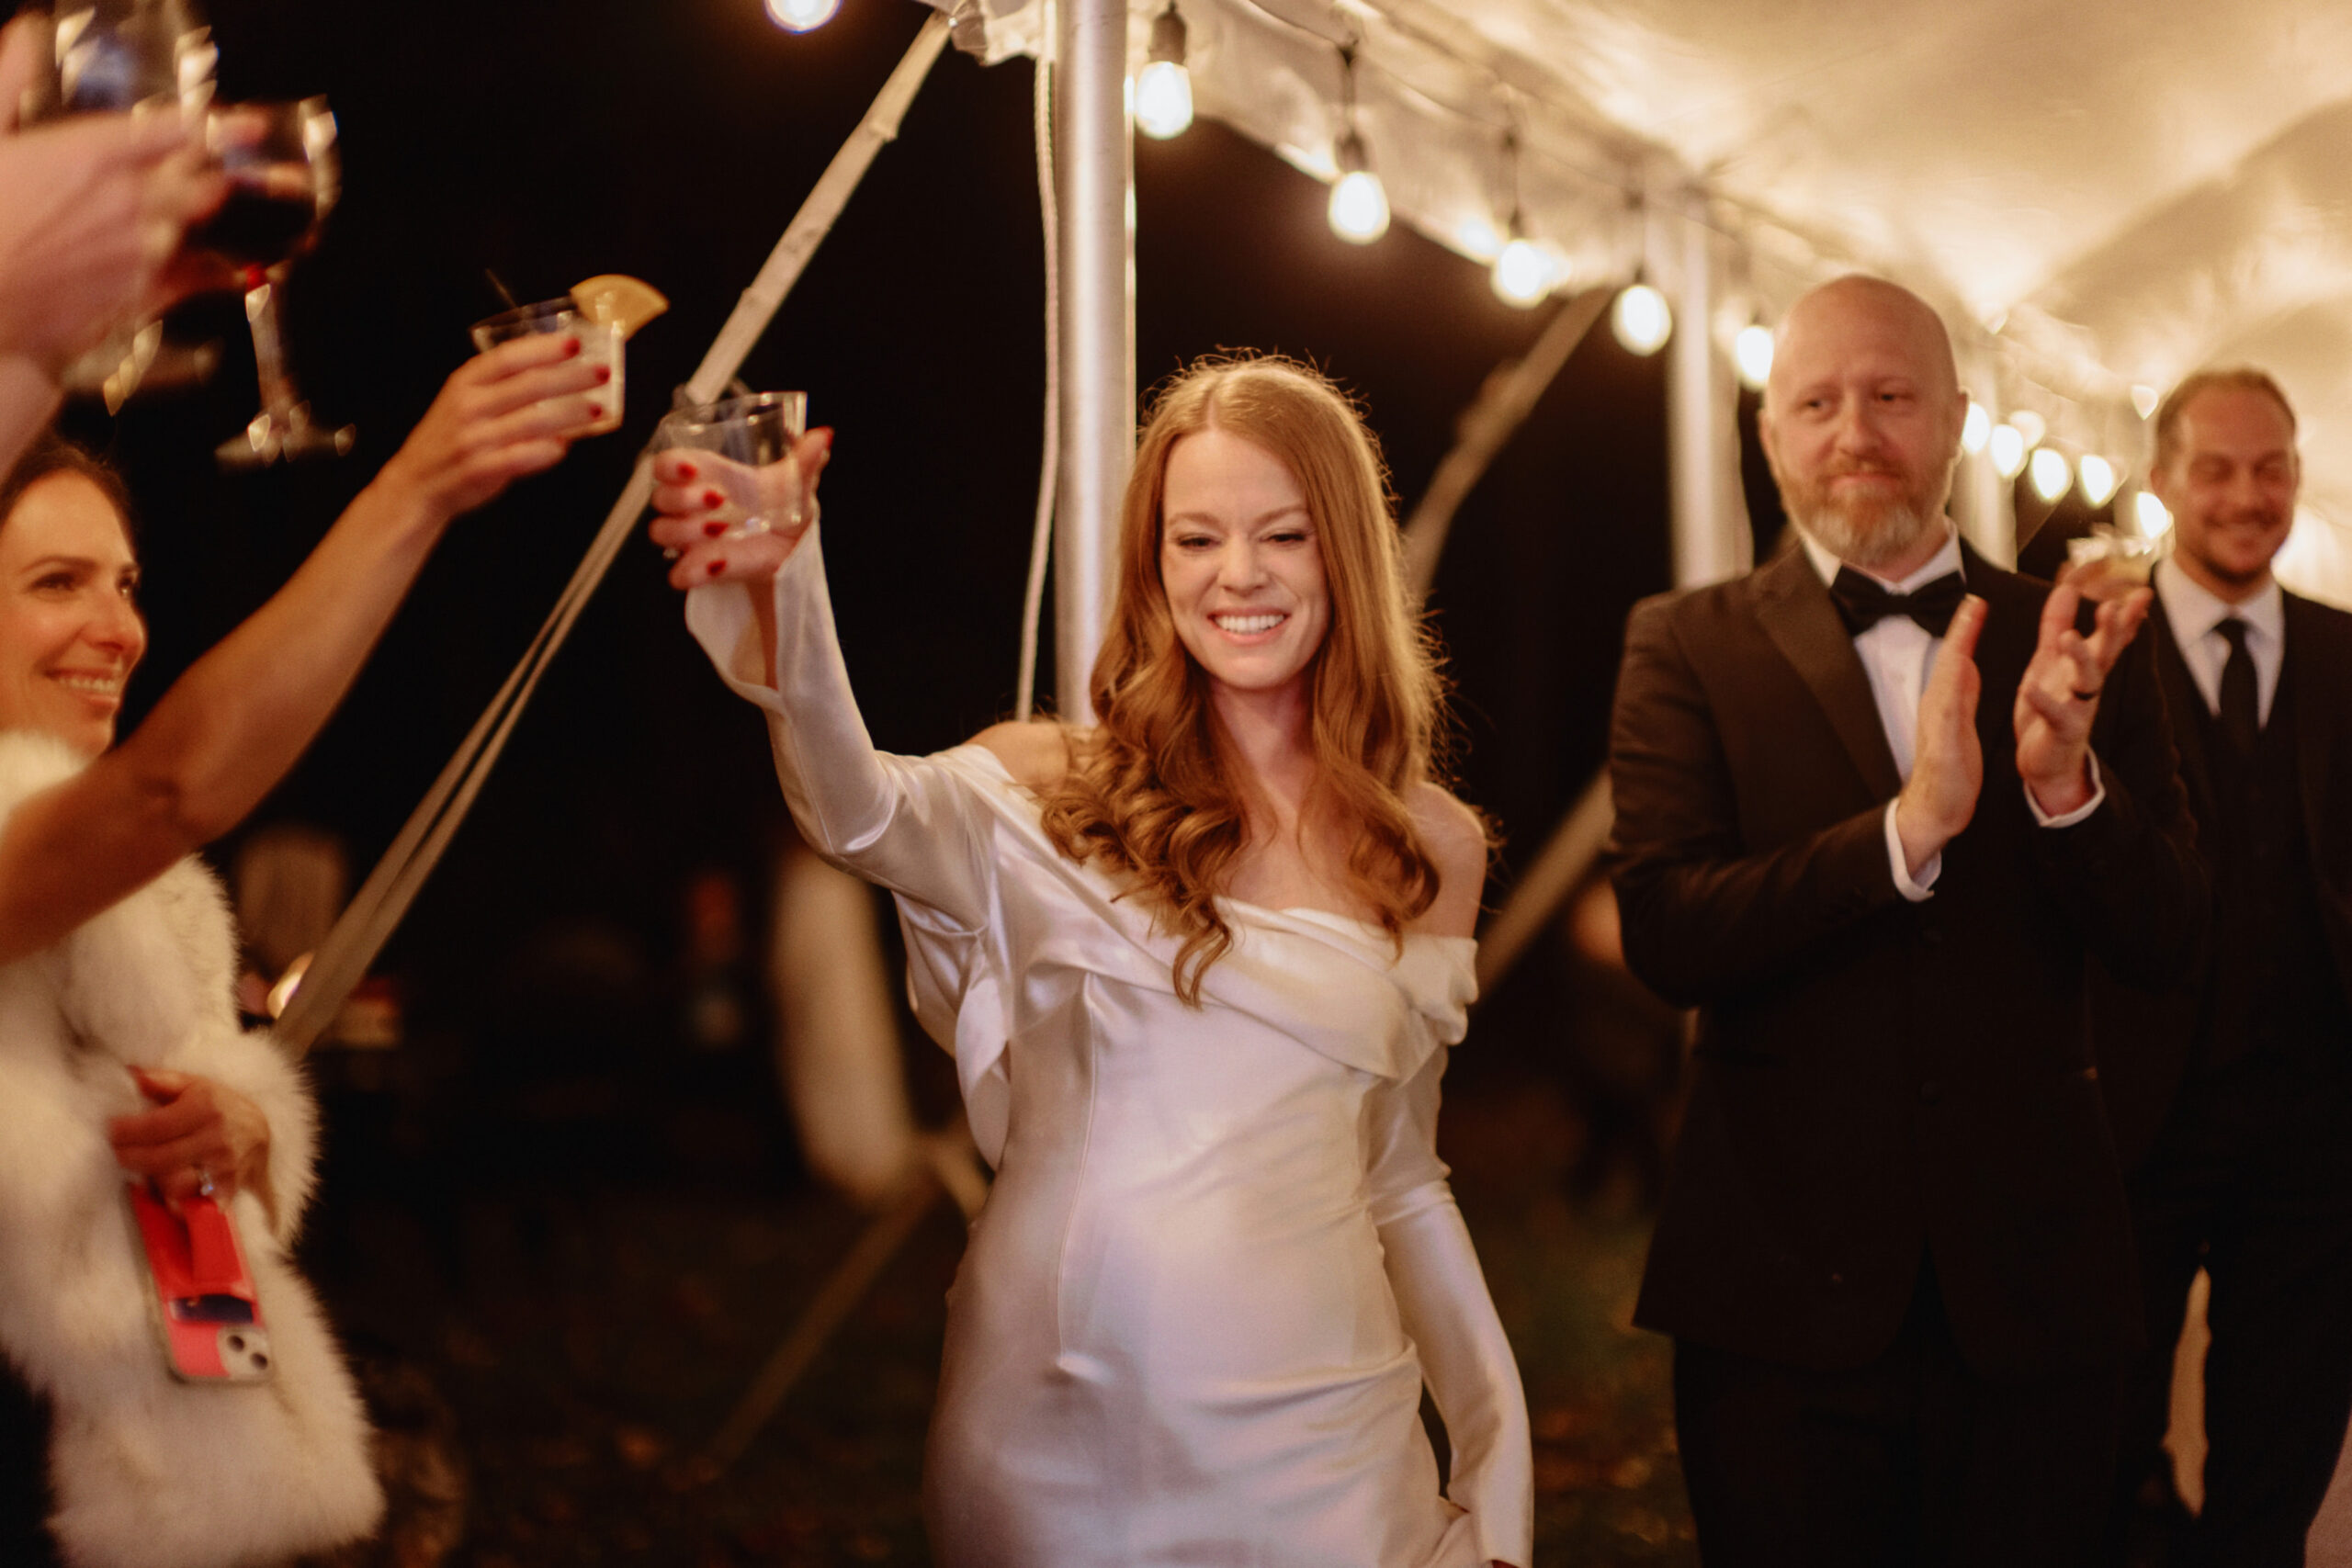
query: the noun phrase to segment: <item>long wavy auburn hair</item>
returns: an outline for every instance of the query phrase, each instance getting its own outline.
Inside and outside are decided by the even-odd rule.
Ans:
[[[1431,638],[1407,596],[1400,536],[1378,445],[1350,400],[1317,370],[1269,355],[1198,362],[1164,386],[1148,413],[1123,502],[1116,598],[1089,688],[1100,728],[1073,736],[1070,770],[1043,798],[1043,827],[1072,860],[1099,860],[1130,876],[1182,944],[1173,964],[1179,997],[1197,1007],[1204,970],[1230,949],[1234,937],[1216,903],[1249,839],[1244,798],[1219,759],[1225,743],[1205,673],[1179,639],[1160,572],[1165,479],[1170,453],[1182,438],[1214,427],[1248,440],[1281,459],[1304,492],[1324,567],[1331,615],[1308,672],[1316,786],[1305,819],[1348,842],[1347,885],[1400,945],[1404,926],[1433,903],[1440,881],[1406,805],[1409,790],[1433,775],[1443,721],[1443,691]]]

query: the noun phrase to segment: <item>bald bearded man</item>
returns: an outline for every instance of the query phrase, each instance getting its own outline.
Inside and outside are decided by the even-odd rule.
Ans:
[[[2076,594],[1998,570],[1961,542],[1944,510],[1966,405],[1940,319],[1907,290],[1858,276],[1806,295],[1783,322],[1758,427],[1797,544],[1747,578],[1639,604],[1631,617],[1613,724],[1614,877],[1631,967],[1666,998],[1701,1010],[1691,1096],[1635,1319],[1675,1337],[1677,1427],[1704,1562],[1738,1564],[2083,1563],[2095,1551],[2113,1464],[2119,1377],[2140,1325],[2123,1197],[2084,1021],[2086,953],[2142,976],[2188,963],[2200,942],[2207,897],[2151,659],[2132,639],[2149,604],[2145,590],[2091,610]]]

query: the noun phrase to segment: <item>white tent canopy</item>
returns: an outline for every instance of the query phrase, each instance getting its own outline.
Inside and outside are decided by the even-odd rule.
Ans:
[[[2036,412],[2061,448],[2142,466],[2145,438],[2132,388],[2162,389],[2200,364],[2256,362],[2278,375],[2303,416],[2306,512],[2280,570],[2298,587],[2352,601],[2352,16],[2340,0],[2078,0],[2075,1],[1781,0],[1768,6],[1676,0],[1181,0],[1195,104],[1314,175],[1332,177],[1344,118],[1340,45],[1355,47],[1357,123],[1398,220],[1481,262],[1500,250],[1515,198],[1524,232],[1556,249],[1565,288],[1649,272],[1675,294],[1691,248],[1670,231],[1696,221],[1715,235],[1711,326],[1719,342],[1820,278],[1860,267],[1904,279],[1945,309],[1972,391],[1998,413]],[[989,59],[1036,51],[1045,0],[965,0],[957,41]],[[1131,67],[1139,71],[1160,0],[1131,0]]]

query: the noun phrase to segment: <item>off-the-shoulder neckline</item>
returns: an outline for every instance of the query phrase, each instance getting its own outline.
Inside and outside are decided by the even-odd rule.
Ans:
[[[1279,919],[1291,918],[1339,923],[1368,934],[1381,942],[1388,942],[1390,934],[1383,925],[1350,914],[1311,906],[1275,908],[1260,905],[1227,895],[1218,895],[1216,902],[1245,914]],[[951,749],[958,752],[978,754],[1001,782],[1034,798],[1034,792],[1017,779],[994,750],[975,739]],[[1476,947],[1476,936],[1455,936],[1439,932],[1407,931],[1403,935],[1406,941],[1427,941]]]

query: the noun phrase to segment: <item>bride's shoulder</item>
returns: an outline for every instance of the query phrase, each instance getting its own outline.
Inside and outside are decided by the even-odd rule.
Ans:
[[[1480,814],[1437,784],[1422,782],[1407,792],[1406,804],[1422,844],[1440,875],[1440,890],[1437,901],[1414,926],[1445,934],[1468,935],[1475,928],[1480,900],[1483,896],[1492,840],[1487,824]]]
[[[1041,792],[1056,787],[1067,774],[1073,761],[1073,736],[1069,727],[1053,720],[1005,721],[981,731],[971,742],[990,750],[1015,782],[1031,791]]]

